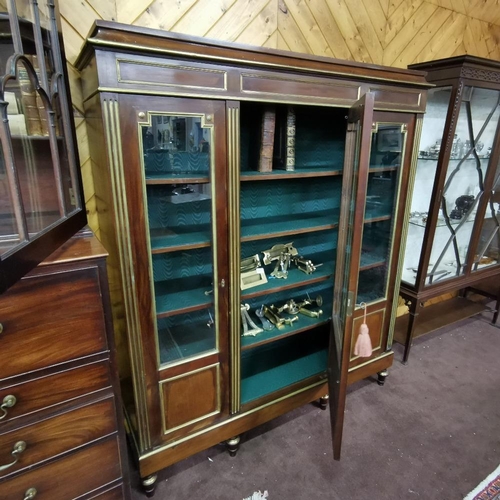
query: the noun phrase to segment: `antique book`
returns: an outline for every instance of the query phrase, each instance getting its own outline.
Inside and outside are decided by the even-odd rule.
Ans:
[[[296,124],[296,118],[295,111],[292,105],[287,107],[286,128],[286,141],[285,164],[285,170],[290,171],[295,171],[295,146]]]
[[[274,106],[266,106],[263,113],[261,131],[261,141],[259,159],[258,170],[262,172],[268,172],[272,171],[274,140],[276,117],[276,111]]]
[[[18,70],[18,80],[21,97],[21,107],[26,120],[26,127],[28,135],[42,135],[41,126],[36,97],[37,93],[29,77],[28,71],[24,65],[20,63]]]

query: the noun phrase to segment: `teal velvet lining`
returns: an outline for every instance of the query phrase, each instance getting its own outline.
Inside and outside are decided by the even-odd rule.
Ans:
[[[328,346],[328,329],[312,330],[268,344],[244,351],[241,358],[241,404],[245,404],[312,376],[324,373],[327,368]]]
[[[202,152],[173,152],[171,153],[167,150],[156,150],[150,149],[145,152],[144,157],[144,163],[146,180],[149,176],[156,177],[159,175],[181,175],[193,173],[208,175],[210,164],[210,154]]]

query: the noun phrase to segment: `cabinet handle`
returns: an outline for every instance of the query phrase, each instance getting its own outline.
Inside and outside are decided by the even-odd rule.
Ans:
[[[37,494],[37,490],[33,487],[32,487],[25,491],[24,499],[22,500],[30,500],[34,498]]]
[[[9,395],[5,396],[1,405],[0,406],[1,415],[0,416],[0,420],[4,419],[7,415],[8,413],[7,408],[11,408],[15,405],[17,401],[15,396],[13,395]]]
[[[0,322],[0,334],[3,333],[3,328],[4,330],[3,326],[2,322],[1,324]]]
[[[26,449],[26,442],[22,441],[17,441],[14,445],[11,455],[14,457],[14,461],[8,464],[1,466],[0,467],[0,472],[4,471],[15,465],[18,461],[22,452]]]

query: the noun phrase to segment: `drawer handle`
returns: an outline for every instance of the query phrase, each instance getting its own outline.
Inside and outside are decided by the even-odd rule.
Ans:
[[[25,451],[26,447],[26,442],[22,441],[17,441],[14,445],[11,455],[14,457],[14,461],[8,464],[1,466],[0,467],[0,472],[4,471],[13,466],[17,463],[20,458],[20,455]]]
[[[4,419],[7,415],[8,413],[7,408],[11,408],[15,405],[17,401],[15,396],[13,395],[8,395],[6,396],[5,396],[1,405],[0,404],[0,409],[2,413],[0,416],[0,420]]]
[[[37,494],[37,490],[33,487],[32,487],[27,490],[26,489],[25,495],[23,500],[29,500],[33,499],[36,495]]]

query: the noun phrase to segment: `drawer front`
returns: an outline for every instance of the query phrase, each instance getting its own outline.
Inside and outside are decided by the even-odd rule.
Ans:
[[[7,467],[0,471],[0,478],[22,470],[96,440],[113,433],[116,427],[115,420],[114,398],[105,400],[79,408],[16,430],[0,435],[0,467]],[[18,453],[14,451],[19,444],[24,442],[24,449]]]
[[[25,372],[27,366],[32,371],[106,350],[105,320],[103,315],[101,293],[97,268],[89,268],[80,270],[23,279],[4,295],[0,299],[0,322],[3,326],[3,331],[0,335],[0,347],[2,354],[2,377],[7,378]]]
[[[5,408],[2,420],[0,420],[0,432],[4,423],[59,404],[105,388],[110,387],[109,361],[103,361],[64,371],[53,375],[42,377],[23,383],[0,387],[0,403],[10,396],[14,396],[15,402],[12,407]]]
[[[111,438],[105,441],[80,450],[66,457],[46,465],[27,472],[0,484],[0,498],[12,500],[23,500],[27,491],[32,487],[36,490],[35,500],[64,500],[73,499],[121,478],[119,448],[117,438]]]

